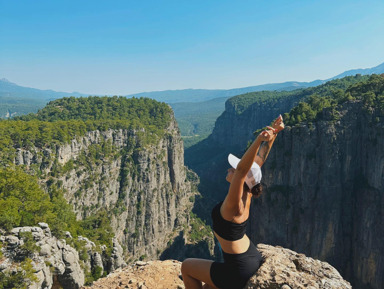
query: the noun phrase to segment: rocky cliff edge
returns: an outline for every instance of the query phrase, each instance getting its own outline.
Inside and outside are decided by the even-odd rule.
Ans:
[[[310,258],[285,248],[259,244],[258,248],[263,255],[264,261],[258,271],[249,281],[244,289],[249,289],[253,288],[262,289],[335,289],[352,289],[350,283],[344,280],[335,268],[324,262]],[[95,282],[89,287],[83,287],[83,289],[130,288],[149,289],[180,289],[185,288],[181,279],[179,279],[181,263],[173,260],[168,260],[164,261],[138,262],[130,266],[118,270]]]

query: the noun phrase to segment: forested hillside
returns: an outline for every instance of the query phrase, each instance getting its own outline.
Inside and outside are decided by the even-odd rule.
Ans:
[[[165,133],[165,129],[171,120],[172,111],[168,105],[159,103],[150,99],[127,99],[123,97],[99,97],[79,98],[72,97],[55,100],[51,102],[44,108],[40,110],[35,114],[31,114],[7,120],[0,121],[1,136],[0,143],[1,153],[1,162],[10,161],[14,155],[10,153],[16,149],[27,149],[33,146],[47,147],[52,147],[59,144],[64,144],[68,143],[76,137],[84,136],[86,132],[97,130],[118,129],[127,129],[137,131],[136,136],[136,141],[143,145],[155,141]]]
[[[209,136],[213,129],[216,120],[224,110],[227,98],[217,98],[203,102],[188,102],[172,103],[170,104],[175,113],[175,117],[178,123],[184,142],[184,148],[187,148],[196,143]]]
[[[347,89],[350,85],[367,80],[370,77],[367,75],[363,76],[359,74],[356,75],[333,80],[318,86],[290,91],[270,91],[254,92],[240,95],[233,97],[228,100],[227,107],[232,107],[237,114],[242,114],[246,109],[252,105],[274,106],[278,105],[280,101],[287,101],[287,99],[305,99],[310,96],[332,97],[339,98],[342,96],[338,95]]]
[[[136,145],[139,141],[141,146],[155,141],[165,133],[165,129],[170,121],[171,110],[168,106],[149,99],[135,99],[99,97],[89,98],[76,98],[72,97],[54,100],[36,114],[31,114],[9,120],[0,121],[0,162],[3,167],[4,181],[9,182],[4,186],[2,197],[7,206],[1,206],[2,212],[0,219],[1,225],[8,230],[16,226],[23,226],[34,225],[41,221],[48,222],[56,235],[62,234],[63,230],[68,230],[76,236],[79,229],[74,217],[71,207],[67,206],[56,186],[48,186],[49,195],[45,194],[37,184],[36,179],[23,173],[20,168],[10,169],[13,164],[18,150],[26,150],[36,147],[53,149],[58,145],[62,145],[70,142],[75,138],[83,136],[89,131],[115,129],[142,130],[131,145]],[[69,171],[77,165],[73,160],[63,166],[57,165],[46,176],[40,167],[34,166],[27,168],[41,178],[45,178]],[[105,143],[100,147],[95,147],[87,162],[96,162],[100,156],[112,150],[112,144]],[[23,183],[30,183],[23,192],[19,192]],[[28,201],[21,202],[18,194],[22,194]],[[81,233],[86,236],[93,234],[92,230],[88,233]],[[12,187],[13,191],[7,191],[6,187]],[[112,231],[107,227],[100,230]],[[104,223],[100,214],[100,224]],[[61,218],[56,218],[59,211]],[[18,205],[14,202],[19,198]],[[57,207],[54,211],[51,206]]]
[[[124,259],[128,261],[159,257],[182,231],[185,237],[182,241],[192,244],[203,241],[198,237],[204,225],[196,216],[190,215],[188,210],[196,193],[192,181],[196,182],[196,175],[184,167],[183,149],[180,134],[171,109],[167,104],[144,98],[102,97],[75,98],[70,97],[53,101],[36,113],[0,122],[0,228],[11,234],[17,226],[35,226],[47,223],[55,238],[65,238],[67,243],[78,249],[86,276],[86,282],[90,282],[101,274],[117,268],[114,260],[123,256],[115,256],[119,242],[124,250]],[[96,246],[91,253],[82,254],[85,244],[81,236],[89,238]],[[88,258],[97,252],[101,252],[103,261]],[[182,258],[184,251],[175,253]],[[208,247],[204,254],[211,254]],[[48,266],[43,262],[42,268]]]

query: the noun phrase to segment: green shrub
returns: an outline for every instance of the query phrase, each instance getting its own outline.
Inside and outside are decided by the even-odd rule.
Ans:
[[[22,262],[16,271],[12,272],[12,273],[6,270],[0,272],[0,289],[26,289],[30,285],[38,281],[38,279],[34,273],[35,270],[33,269],[32,260],[28,258]]]
[[[189,241],[190,241],[194,243],[198,242],[212,235],[212,234],[211,230],[209,226],[205,224],[205,222],[198,217],[197,216],[197,215],[192,212],[190,214],[190,222]]]
[[[36,245],[36,243],[31,232],[21,232],[19,235],[22,240],[23,240],[23,244],[17,248],[19,250],[21,257],[22,255],[24,259],[30,257],[31,257],[36,253],[40,252],[40,246]]]
[[[92,270],[92,276],[94,280],[98,280],[101,276],[102,278],[103,273],[102,275],[103,272],[103,268],[98,266],[95,266]]]
[[[55,218],[55,214],[53,211],[53,205],[50,201],[49,195],[43,192],[39,186],[36,178],[25,173],[19,168],[9,168],[1,169],[0,167],[0,227],[9,230],[14,227],[21,226],[33,226],[40,222],[47,222]]]

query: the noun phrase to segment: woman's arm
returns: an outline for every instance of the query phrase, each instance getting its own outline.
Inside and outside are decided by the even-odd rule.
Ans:
[[[274,135],[273,132],[273,128],[269,127],[269,129],[260,133],[256,139],[248,149],[241,159],[237,166],[233,176],[231,182],[227,198],[226,206],[229,208],[234,210],[234,214],[238,213],[241,199],[243,194],[243,189],[245,178],[253,163],[254,162],[261,144],[264,141],[268,142],[271,141]]]
[[[265,162],[268,156],[274,142],[277,136],[278,135],[274,134],[271,140],[267,142],[262,142],[262,143],[258,152],[258,154],[255,158],[255,162],[261,167]]]
[[[266,142],[263,142],[260,147],[258,154],[255,159],[255,162],[261,167],[265,162],[268,156],[274,142],[277,136],[277,133],[284,129],[284,125],[282,116],[280,114],[279,117],[274,121],[273,126],[272,124],[275,133],[274,133],[273,137],[270,141]]]
[[[251,168],[252,165],[263,142],[267,142],[271,141],[274,137],[273,130],[272,128],[268,127],[270,129],[260,133],[256,139],[252,144],[247,150],[241,159],[237,166],[236,170],[239,174],[240,176],[244,176],[244,180],[248,172]]]

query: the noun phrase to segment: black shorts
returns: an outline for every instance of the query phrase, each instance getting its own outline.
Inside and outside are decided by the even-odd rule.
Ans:
[[[213,262],[210,269],[210,273],[211,279],[215,285],[217,287],[221,289],[241,289],[245,286],[248,281],[256,272],[261,265],[262,257],[260,253],[251,241],[249,247],[246,252],[239,254],[228,254],[223,251],[224,263],[218,262]]]

